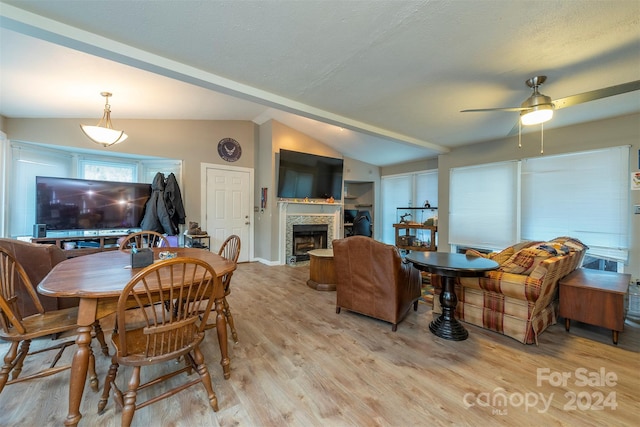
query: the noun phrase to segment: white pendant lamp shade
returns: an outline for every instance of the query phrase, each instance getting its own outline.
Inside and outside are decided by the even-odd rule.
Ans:
[[[127,139],[128,135],[124,133],[124,131],[113,129],[110,117],[110,107],[108,100],[112,94],[108,92],[103,92],[100,94],[106,98],[104,113],[102,118],[96,126],[84,125],[80,125],[81,129],[86,136],[96,143],[107,147],[122,142]]]

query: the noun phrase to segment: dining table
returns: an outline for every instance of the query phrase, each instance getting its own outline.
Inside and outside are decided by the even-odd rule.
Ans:
[[[37,290],[42,295],[60,298],[79,298],[77,326],[76,350],[73,356],[69,385],[69,404],[68,415],[64,422],[65,426],[76,426],[81,419],[80,406],[85,386],[90,359],[93,355],[91,347],[93,324],[98,320],[116,312],[117,301],[126,284],[143,268],[131,268],[132,253],[116,250],[111,250],[67,259],[56,265],[38,285]],[[236,263],[208,250],[197,248],[170,247],[172,248],[153,248],[155,262],[159,261],[160,252],[171,252],[172,256],[196,258],[209,264],[214,270],[217,276],[221,277],[236,270]],[[224,288],[216,287],[214,296],[216,313],[216,327],[221,355],[221,363],[225,380],[230,377],[230,361],[228,354],[226,319],[223,310]],[[90,378],[91,386],[94,390],[98,390],[98,378]]]

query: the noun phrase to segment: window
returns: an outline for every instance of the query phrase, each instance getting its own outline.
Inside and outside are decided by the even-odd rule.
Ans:
[[[147,183],[152,183],[155,176],[158,172],[163,173],[166,179],[172,172],[176,178],[178,185],[182,186],[181,176],[182,178],[182,161],[178,160],[142,160],[141,165],[142,170],[140,182]]]
[[[130,163],[110,161],[90,160],[83,159],[79,161],[79,177],[85,179],[122,182],[137,182],[137,163]]]
[[[616,271],[628,259],[629,237],[629,148],[626,146],[554,156],[546,156],[515,162],[508,162],[452,169],[450,177],[450,243],[454,245],[497,250],[522,240],[546,240],[561,236],[577,237],[590,247],[584,264],[589,268],[604,269]]]
[[[0,184],[4,178],[7,191],[6,199],[11,201],[6,221],[8,225],[5,233],[0,234],[15,237],[32,235],[35,218],[35,176],[44,176],[91,179],[111,181],[152,183],[156,173],[161,172],[168,176],[171,172],[175,175],[179,185],[181,185],[181,170],[182,162],[178,160],[147,158],[110,157],[97,155],[86,155],[79,156],[61,147],[51,148],[37,144],[12,141],[10,155],[4,160],[7,167],[1,169]]]
[[[518,207],[519,163],[515,161],[511,161],[468,167],[451,169],[450,179],[449,244],[454,245],[476,247],[487,249],[499,249],[509,246],[518,239]]]
[[[25,144],[12,144],[12,169],[9,180],[10,194],[7,198],[12,201],[9,205],[9,236],[14,237],[22,235],[32,235],[35,218],[35,204],[36,199],[35,176],[67,177],[71,175],[73,160],[71,154],[44,149],[40,147],[35,148]]]
[[[431,206],[437,207],[438,193],[438,173],[436,169],[432,171],[426,171],[382,177],[381,181],[382,217],[382,241],[388,244],[395,244],[395,230],[392,225],[398,221],[396,217],[396,207],[416,207],[423,206],[427,200]]]
[[[621,262],[627,262],[629,243],[629,218],[628,214],[629,198],[629,148],[625,146],[563,155],[527,159],[522,162],[522,240],[542,240],[564,235],[578,238],[589,246],[589,254],[596,257]]]

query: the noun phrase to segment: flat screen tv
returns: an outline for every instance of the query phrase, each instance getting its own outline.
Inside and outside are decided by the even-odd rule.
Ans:
[[[325,199],[332,197],[337,200],[341,200],[343,171],[343,159],[322,156],[281,149],[279,155],[278,189],[277,196],[281,198],[321,198]]]
[[[36,224],[46,224],[47,231],[87,230],[121,230],[125,233],[129,230],[139,228],[145,209],[145,205],[151,194],[151,184],[102,181],[67,178],[46,177],[36,176]]]

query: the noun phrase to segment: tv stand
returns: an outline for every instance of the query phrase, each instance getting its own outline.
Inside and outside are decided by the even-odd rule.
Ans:
[[[128,234],[111,234],[109,235],[79,236],[53,237],[41,238],[33,238],[30,240],[34,243],[54,244],[65,252],[66,258],[71,258],[105,251],[116,250],[119,248],[118,239]]]

